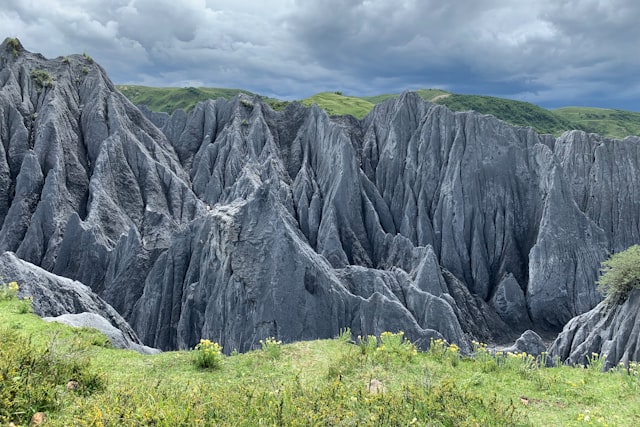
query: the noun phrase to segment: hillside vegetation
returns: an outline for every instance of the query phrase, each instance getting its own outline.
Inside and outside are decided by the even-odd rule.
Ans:
[[[518,126],[530,126],[539,133],[560,134],[567,130],[581,128],[578,124],[559,117],[550,111],[530,103],[486,96],[450,94],[450,96],[439,98],[435,102],[446,106],[453,111],[466,111],[471,110],[479,112],[483,114],[490,114],[503,120]]]
[[[553,114],[570,122],[579,124],[583,130],[589,132],[617,138],[623,138],[629,135],[640,135],[640,112],[635,112],[612,109],[581,107],[567,107],[553,110]]]
[[[121,92],[133,103],[137,105],[146,105],[150,110],[160,112],[171,112],[177,109],[183,109],[187,111],[194,107],[197,103],[209,99],[215,99],[222,98],[229,99],[240,93],[247,94],[253,96],[252,92],[240,89],[212,88],[201,87],[197,88],[193,87],[182,88],[174,87],[154,87],[131,85],[118,85],[117,88]],[[278,100],[271,98],[264,98],[264,101],[268,103],[274,110],[279,110],[285,107],[288,102]]]
[[[29,312],[29,302],[5,297],[0,299],[0,408],[0,424],[16,423],[27,425],[34,416],[45,419],[49,426],[77,426],[274,425],[411,425],[424,426],[581,425],[624,426],[640,424],[640,378],[637,365],[604,373],[600,371],[602,360],[594,355],[586,369],[567,367],[546,368],[530,356],[513,355],[493,356],[484,346],[477,344],[475,357],[462,356],[456,346],[435,340],[428,352],[420,352],[399,333],[384,333],[381,338],[370,337],[353,341],[348,331],[333,340],[310,341],[284,345],[270,338],[261,343],[261,348],[245,354],[215,355],[220,361],[216,369],[204,369],[195,364],[197,351],[166,352],[156,355],[145,355],[111,348],[105,337],[90,328],[78,329],[43,321]]]
[[[362,98],[350,96],[345,96],[339,93],[323,92],[312,96],[301,101],[303,105],[309,106],[316,104],[325,110],[330,115],[344,115],[349,114],[360,119],[367,115],[375,105],[375,103]]]
[[[455,94],[439,89],[423,89],[415,91],[425,100],[445,105],[453,111],[464,111],[473,110],[483,114],[489,114],[514,125],[531,127],[540,133],[549,133],[557,136],[568,130],[578,129],[612,138],[623,138],[629,135],[640,135],[640,112],[583,107],[569,107],[552,110],[547,110],[531,103],[487,96]],[[160,88],[130,85],[121,85],[117,88],[136,105],[144,104],[154,111],[170,112],[178,108],[189,110],[198,102],[208,99],[230,98],[240,93],[255,94],[239,89],[203,88]],[[386,94],[366,97],[348,96],[338,92],[322,92],[300,101],[305,105],[317,104],[331,115],[344,115],[349,114],[360,119],[367,115],[375,105],[391,98],[399,96],[398,94]],[[274,110],[282,110],[289,102],[270,98],[263,98]]]

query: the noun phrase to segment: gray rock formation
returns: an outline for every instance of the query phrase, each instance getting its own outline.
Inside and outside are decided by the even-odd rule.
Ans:
[[[525,295],[519,284],[512,274],[507,274],[499,283],[494,292],[494,294],[491,298],[490,303],[497,313],[506,323],[515,327],[525,327],[531,325],[531,321],[528,315]]]
[[[18,296],[22,298],[31,296],[33,312],[44,318],[61,319],[66,323],[76,326],[89,326],[97,328],[108,336],[116,347],[133,349],[140,352],[151,353],[153,349],[144,347],[136,334],[125,320],[107,303],[89,288],[81,283],[67,278],[57,276],[18,258],[13,253],[5,252],[0,255],[0,276],[4,282],[16,281],[20,286]]]
[[[551,357],[559,358],[569,364],[587,364],[593,353],[607,356],[603,368],[608,369],[622,363],[628,366],[629,361],[640,361],[640,290],[634,289],[623,304],[610,306],[604,301],[588,312],[574,318],[567,324],[552,345],[549,352]]]
[[[573,317],[591,309],[602,299],[594,287],[600,262],[610,252],[640,242],[639,207],[640,146],[639,139],[613,140],[571,131],[557,139],[471,112],[455,113],[408,93],[379,105],[362,121],[347,117],[329,118],[320,108],[291,103],[284,111],[274,112],[256,96],[203,102],[187,113],[179,110],[170,115],[141,112],[116,91],[100,66],[79,55],[49,60],[20,49],[15,54],[5,41],[0,47],[0,248],[56,274],[79,281],[91,287],[125,317],[147,345],[164,349],[192,347],[200,338],[216,339],[229,351],[250,349],[269,334],[286,341],[336,336],[346,326],[358,335],[403,329],[409,337],[427,346],[430,337],[442,337],[468,350],[470,338],[488,342],[515,339],[525,328],[558,331]],[[32,75],[36,69],[51,76],[44,84]]]
[[[510,352],[516,354],[525,353],[534,357],[539,357],[542,353],[547,351],[547,347],[542,339],[538,334],[531,330],[527,330],[518,338],[514,344],[501,350],[501,352],[506,354]],[[550,361],[551,357],[546,359]]]
[[[119,329],[115,328],[112,324],[103,317],[94,313],[85,312],[76,314],[65,314],[55,317],[43,317],[43,320],[50,322],[57,322],[69,325],[75,327],[87,327],[96,329],[103,333],[110,341],[115,348],[133,350],[143,354],[157,354],[159,350],[144,346],[138,342],[134,342]]]

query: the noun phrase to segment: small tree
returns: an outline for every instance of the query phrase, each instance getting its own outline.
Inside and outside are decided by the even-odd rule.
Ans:
[[[599,291],[605,296],[605,300],[609,303],[616,304],[625,300],[633,288],[640,288],[640,245],[633,245],[625,250],[613,255],[608,259],[602,262],[601,275],[597,283]]]

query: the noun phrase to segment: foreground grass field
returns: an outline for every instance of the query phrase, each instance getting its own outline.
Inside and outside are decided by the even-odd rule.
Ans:
[[[17,424],[28,425],[34,414],[43,412],[48,426],[84,425],[88,426],[265,425],[361,425],[484,426],[497,425],[576,426],[584,425],[623,426],[640,425],[640,377],[636,369],[600,372],[601,361],[595,357],[592,366],[585,368],[561,367],[543,368],[531,358],[512,355],[495,357],[479,345],[475,357],[461,357],[456,346],[437,341],[428,352],[419,352],[399,334],[385,334],[380,341],[372,337],[352,343],[348,334],[332,339],[282,345],[274,340],[264,341],[261,348],[245,354],[220,355],[221,365],[216,369],[201,369],[195,362],[195,351],[167,352],[152,356],[110,348],[104,336],[91,329],[76,329],[53,323],[47,323],[30,313],[25,302],[10,297],[0,302],[0,333],[3,345],[0,351],[0,425]]]

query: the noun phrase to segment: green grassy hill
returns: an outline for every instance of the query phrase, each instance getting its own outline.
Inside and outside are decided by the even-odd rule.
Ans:
[[[453,111],[464,111],[473,110],[485,114],[490,114],[509,123],[519,126],[530,126],[538,132],[559,135],[567,130],[578,129],[596,133],[613,138],[623,138],[629,135],[640,135],[640,112],[581,107],[571,107],[549,110],[530,103],[488,96],[455,94],[439,89],[424,89],[415,91],[426,100],[445,105]],[[240,93],[255,94],[239,89],[203,88],[159,88],[129,85],[122,85],[117,88],[135,104],[146,104],[151,110],[170,112],[178,108],[189,110],[198,102],[208,99],[230,98]],[[399,96],[398,94],[387,94],[367,97],[347,96],[337,92],[323,92],[301,100],[303,105],[317,104],[331,115],[344,115],[349,114],[360,119],[367,115],[375,105],[391,98]],[[270,98],[263,98],[275,110],[282,110],[289,102]]]
[[[570,122],[579,124],[583,130],[607,136],[618,138],[623,138],[629,135],[640,135],[640,112],[635,112],[620,110],[583,107],[566,107],[553,110],[553,114]]]
[[[171,112],[178,108],[189,110],[199,102],[209,99],[225,98],[229,99],[240,93],[253,95],[251,92],[239,89],[205,88],[197,88],[193,87],[185,88],[166,88],[130,85],[120,85],[116,87],[133,103],[137,105],[143,104],[153,111]]]
[[[116,85],[117,89],[121,92],[133,103],[137,105],[146,105],[150,110],[160,112],[171,112],[179,108],[187,111],[194,107],[197,103],[209,99],[215,99],[222,98],[229,99],[241,93],[253,96],[252,92],[240,89],[210,88],[202,87],[198,88],[192,87],[185,88],[169,87],[153,87],[133,85]],[[265,102],[269,104],[274,110],[281,110],[286,106],[287,102],[271,98],[264,98]]]
[[[457,346],[436,341],[428,352],[419,352],[399,334],[384,334],[381,340],[372,337],[352,343],[348,334],[329,340],[310,341],[284,345],[272,340],[263,343],[262,348],[248,353],[223,356],[216,352],[184,351],[147,355],[111,348],[105,337],[91,329],[69,327],[54,323],[46,323],[29,312],[29,303],[7,296],[0,291],[0,425],[16,424],[28,425],[34,413],[43,412],[49,426],[78,426],[275,425],[414,425],[418,426],[587,425],[627,426],[640,424],[640,376],[637,365],[605,373],[600,372],[602,360],[595,357],[587,369],[567,367],[545,368],[532,358],[513,355],[495,357],[479,344],[474,357],[461,356]],[[197,355],[216,358],[218,369],[202,369],[195,362]]]
[[[345,96],[340,93],[334,92],[322,92],[305,99],[301,101],[303,105],[309,106],[316,104],[325,110],[330,115],[344,115],[349,114],[360,119],[367,115],[376,104],[364,98],[349,96]]]
[[[450,96],[439,98],[435,102],[446,106],[453,111],[462,111],[473,110],[485,114],[490,114],[512,124],[520,126],[530,126],[540,133],[559,134],[567,130],[576,128],[576,125],[568,120],[557,116],[552,112],[530,103],[486,96],[450,94]]]

